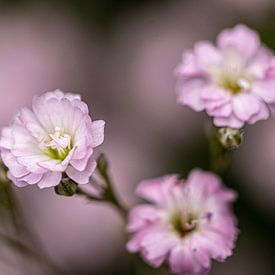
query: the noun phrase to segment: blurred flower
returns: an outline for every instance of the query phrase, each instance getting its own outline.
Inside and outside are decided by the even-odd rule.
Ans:
[[[218,177],[213,174],[194,169],[185,183],[177,178],[176,174],[142,182],[138,187],[137,192],[139,196],[153,203],[153,205],[145,204],[136,207],[131,211],[129,216],[128,231],[131,235],[131,238],[127,245],[129,252],[140,252],[145,261],[149,264],[155,267],[159,267],[162,263],[167,262],[172,272],[178,274],[205,274],[211,268],[211,258],[222,261],[233,253],[232,252],[237,234],[236,221],[231,211],[230,203],[235,200],[236,196],[234,192],[223,187]]]
[[[179,80],[178,87],[178,102],[184,105],[187,105],[196,111],[206,110],[209,116],[214,117],[214,125],[235,128],[241,128],[246,123],[253,124],[260,120],[267,119],[270,115],[269,106],[274,113],[275,93],[275,89],[274,58],[270,51],[261,45],[258,35],[247,27],[243,25],[238,25],[232,29],[227,29],[221,32],[217,39],[217,46],[207,41],[198,42],[195,46],[193,51],[185,51],[182,62],[176,69],[176,75]]]
[[[104,121],[100,120],[92,121],[88,113],[88,107],[77,94],[64,93],[59,90],[52,92],[48,92],[40,96],[34,97],[32,104],[32,110],[24,108],[18,113],[10,127],[3,128],[0,140],[1,156],[5,165],[9,168],[8,176],[17,186],[21,187],[30,184],[36,184],[41,188],[56,186],[61,181],[63,171],[70,178],[80,184],[85,184],[89,182],[89,179],[96,166],[96,162],[92,159],[93,148],[101,144],[104,138]]]

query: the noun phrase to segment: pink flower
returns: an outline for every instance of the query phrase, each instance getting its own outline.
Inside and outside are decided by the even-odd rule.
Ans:
[[[63,173],[76,182],[80,184],[87,184],[91,175],[96,167],[96,163],[92,156],[93,152],[93,148],[101,144],[104,139],[104,126],[105,122],[101,120],[92,121],[88,111],[88,106],[81,100],[80,95],[68,93],[64,93],[59,90],[45,93],[41,96],[34,97],[32,104],[32,109],[24,108],[18,113],[9,127],[3,128],[0,140],[1,156],[4,163],[9,168],[8,176],[17,186],[21,187],[30,184],[37,184],[40,188],[51,187],[60,183]]]
[[[236,194],[232,191],[225,188],[218,177],[213,174],[198,170],[193,170],[186,181],[179,180],[176,175],[172,175],[145,181],[140,184],[137,189],[138,195],[151,203],[137,206],[130,212],[129,221],[127,228],[131,236],[127,246],[129,252],[139,252],[146,262],[154,267],[159,267],[162,263],[167,263],[174,274],[206,274],[209,270],[211,266],[211,259],[215,259],[219,261],[223,261],[231,254],[238,231],[236,227],[236,221],[234,216],[231,211],[231,202],[235,200]]]
[[[214,118],[214,124],[219,127],[241,128],[246,123],[253,124],[257,121],[267,119],[270,115],[270,111],[274,113],[275,107],[275,66],[274,58],[272,54],[268,49],[261,45],[259,37],[254,31],[243,25],[238,25],[232,29],[226,29],[219,34],[215,45],[207,41],[196,43],[193,50],[184,52],[181,64],[176,69],[176,75],[178,79],[177,93],[179,103],[190,107],[196,111],[206,110],[207,114]]]

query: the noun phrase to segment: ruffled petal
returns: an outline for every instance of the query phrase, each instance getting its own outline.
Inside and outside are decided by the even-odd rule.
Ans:
[[[223,50],[230,49],[230,48],[238,51],[239,55],[248,62],[255,56],[260,46],[260,42],[258,34],[244,25],[238,25],[231,29],[226,29],[219,34],[217,38],[217,42],[218,48]]]
[[[80,184],[85,184],[89,183],[90,179],[90,178],[96,167],[96,161],[95,161],[91,158],[88,162],[85,170],[84,171],[80,171],[76,169],[72,166],[67,166],[69,167],[65,171],[69,178]]]
[[[247,94],[241,93],[239,94],[234,96],[232,101],[233,105],[233,109],[234,113],[238,119],[243,121],[247,121],[254,115],[260,111],[260,107],[261,107],[259,100],[254,96],[250,94]]]
[[[196,78],[197,79],[184,80],[179,82],[177,88],[177,95],[178,95],[177,99],[178,103],[183,104],[181,105],[186,105],[199,112],[200,111],[204,110],[204,103],[202,99],[201,98],[201,89],[205,84],[205,80]]]
[[[104,140],[104,133],[105,121],[101,120],[97,120],[92,122],[92,140],[92,144],[91,144],[93,148],[94,148],[102,144]]]
[[[173,235],[165,232],[159,231],[160,232],[156,232],[153,234],[147,234],[143,239],[141,242],[141,251],[145,259],[148,263],[154,267],[158,267],[163,263],[171,249],[172,249],[178,241],[176,237]]]
[[[221,65],[222,63],[222,56],[219,50],[211,43],[207,41],[203,41],[196,43],[194,47],[194,51],[196,58],[196,63],[198,67],[202,70],[206,72],[211,72]]]
[[[166,203],[167,195],[169,193],[172,186],[176,186],[178,177],[177,175],[169,175],[164,177],[153,179],[142,181],[139,185],[136,190],[137,195],[142,198],[149,201],[157,203],[164,204]]]
[[[270,114],[269,110],[265,103],[264,103],[260,101],[259,103],[260,105],[259,112],[255,113],[257,114],[252,115],[248,121],[249,124],[253,124],[260,120],[265,120],[269,118]]]
[[[189,246],[189,242],[183,242],[183,243],[176,246],[172,249],[169,258],[170,267],[172,272],[176,274],[206,274],[206,269],[196,260],[195,253]]]
[[[59,184],[62,178],[62,173],[58,172],[52,172],[48,171],[50,172],[45,173],[42,178],[38,183],[39,188],[42,189],[48,187],[53,187]]]
[[[243,127],[244,125],[244,121],[241,120],[236,117],[235,115],[231,114],[231,116],[227,117],[215,117],[213,120],[215,126],[220,127],[227,127],[239,129]]]
[[[251,92],[256,95],[260,98],[265,102],[269,104],[275,102],[275,78],[274,80],[272,79],[270,80],[266,79],[266,80],[254,82],[252,88],[251,87]]]

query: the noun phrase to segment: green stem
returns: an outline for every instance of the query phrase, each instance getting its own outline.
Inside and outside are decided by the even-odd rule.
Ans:
[[[117,197],[115,192],[113,188],[113,185],[108,174],[106,170],[105,171],[104,173],[101,173],[101,175],[105,182],[107,186],[106,193],[105,191],[105,196],[104,196],[106,200],[112,203],[121,213],[123,217],[127,217],[128,210],[123,206]]]

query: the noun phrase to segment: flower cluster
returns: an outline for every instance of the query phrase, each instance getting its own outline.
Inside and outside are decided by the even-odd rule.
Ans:
[[[104,121],[100,120],[92,121],[89,115],[88,107],[81,99],[79,95],[67,93],[65,94],[59,90],[45,93],[41,96],[34,97],[32,104],[32,109],[24,108],[16,115],[12,123],[9,127],[3,128],[0,140],[1,157],[4,163],[8,168],[8,176],[17,186],[21,187],[30,184],[36,184],[41,188],[56,186],[60,183],[63,173],[79,184],[87,184],[91,175],[96,167],[96,163],[92,156],[94,148],[102,143],[104,138]]]
[[[231,203],[235,200],[236,196],[235,192],[229,190],[223,186],[218,177],[211,173],[204,172],[200,170],[193,170],[186,181],[181,180],[175,175],[144,181],[137,187],[137,194],[142,198],[150,202],[152,204],[143,204],[136,207],[130,212],[129,221],[127,228],[132,237],[127,245],[128,252],[140,252],[147,263],[155,267],[158,267],[165,262],[169,265],[172,272],[176,274],[205,274],[210,268],[212,259],[223,261],[232,254],[235,240],[238,232],[236,228],[236,221],[231,211]]]
[[[224,186],[219,177],[210,172],[194,169],[185,181],[174,174],[141,182],[137,189],[137,195],[148,202],[134,207],[129,213],[127,229],[130,237],[126,247],[130,253],[139,253],[148,264],[155,268],[167,263],[172,273],[180,275],[205,274],[210,270],[212,260],[223,261],[232,254],[238,232],[236,219],[231,208],[233,202],[236,198],[236,193]],[[86,193],[77,184],[87,184],[97,165],[93,157],[93,149],[103,143],[105,122],[101,120],[92,121],[87,106],[77,94],[65,93],[57,90],[34,97],[31,109],[23,108],[15,117],[10,126],[3,128],[0,137],[0,146],[1,158],[8,169],[7,177],[18,186],[37,185],[41,188],[57,186],[57,193],[63,195],[83,195],[88,199],[113,203],[124,216],[127,211],[115,196],[107,170],[108,166],[106,160],[102,157],[97,170],[105,184],[95,183],[100,194],[96,196]],[[209,116],[213,117],[215,137],[219,141],[218,154],[238,147],[242,141],[243,131],[242,127],[247,123],[252,124],[260,120],[266,119],[275,112],[275,59],[272,53],[260,43],[258,35],[244,25],[238,25],[232,29],[225,30],[218,36],[216,45],[206,41],[197,43],[193,49],[184,53],[182,63],[175,69],[178,80],[177,90],[179,103],[189,106],[196,111],[205,110]],[[218,161],[223,163],[223,157],[219,155]]]
[[[243,25],[238,25],[232,29],[226,29],[219,34],[215,45],[208,41],[204,41],[196,43],[193,50],[186,51],[183,55],[182,61],[176,69],[176,75],[178,79],[177,89],[178,99],[179,103],[190,107],[196,111],[206,110],[207,114],[212,117],[215,125],[221,127],[241,128],[246,123],[253,124],[257,121],[267,119],[275,109],[275,60],[273,54],[265,47],[261,45],[259,37],[254,31]]]

